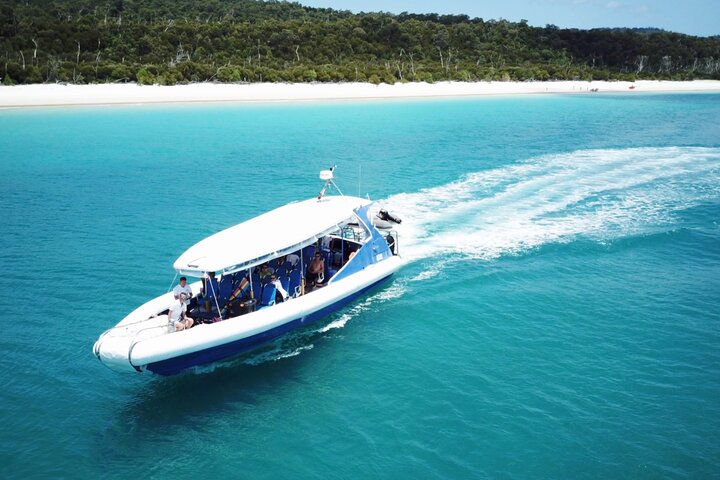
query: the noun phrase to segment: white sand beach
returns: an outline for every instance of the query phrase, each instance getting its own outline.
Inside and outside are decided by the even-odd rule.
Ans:
[[[591,81],[507,82],[478,82],[398,83],[394,85],[361,83],[307,84],[262,83],[250,84],[224,84],[206,83],[172,86],[142,86],[135,84],[108,84],[86,85],[46,84],[12,86],[0,86],[0,108],[16,108],[27,107],[167,103],[200,102],[254,102],[375,99],[530,94],[585,94],[597,92],[720,92],[720,81],[710,80],[682,81],[647,81],[627,82]]]

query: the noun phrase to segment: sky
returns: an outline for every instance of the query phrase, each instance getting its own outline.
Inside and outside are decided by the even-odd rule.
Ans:
[[[488,20],[504,19],[515,22],[525,19],[530,25],[543,27],[549,23],[562,28],[577,28],[584,29],[604,27],[655,27],[670,31],[699,36],[720,35],[720,0],[495,0],[491,1],[483,0],[295,0],[304,5],[314,7],[324,7],[357,12],[383,11],[394,13],[406,12],[417,13],[463,14]]]

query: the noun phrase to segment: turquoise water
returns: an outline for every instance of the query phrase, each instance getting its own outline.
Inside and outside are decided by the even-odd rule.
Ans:
[[[0,200],[3,327],[0,342],[0,461],[3,478],[685,478],[718,478],[720,470],[720,112],[720,95],[598,95],[440,100],[273,104],[107,107],[0,111]],[[245,356],[170,378],[111,372],[90,352],[95,338],[139,304],[171,287],[174,258],[204,236],[287,202],[315,195],[321,186],[316,172],[337,163],[338,184],[347,194],[369,194],[404,219],[399,246],[408,263],[390,284],[330,317]]]

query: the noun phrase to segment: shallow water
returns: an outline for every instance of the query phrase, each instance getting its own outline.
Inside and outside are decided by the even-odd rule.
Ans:
[[[6,478],[54,477],[189,478],[199,475],[248,478],[712,478],[720,471],[720,226],[720,94],[495,97],[480,99],[45,109],[0,112],[0,156],[3,160],[0,260],[5,265],[0,367],[0,457]],[[408,262],[390,284],[326,319],[247,355],[170,378],[115,373],[102,366],[90,351],[95,338],[136,306],[171,287],[174,258],[204,236],[287,202],[315,195],[321,186],[316,172],[337,163],[338,184],[346,194],[369,195],[403,218],[399,245]]]

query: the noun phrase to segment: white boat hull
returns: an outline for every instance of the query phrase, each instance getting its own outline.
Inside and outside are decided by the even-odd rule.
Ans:
[[[393,256],[346,277],[333,282],[310,293],[267,308],[211,324],[200,324],[188,330],[170,333],[166,315],[148,318],[152,312],[162,311],[174,301],[171,292],[156,298],[138,308],[112,329],[103,334],[94,345],[94,354],[105,364],[112,369],[124,371],[141,371],[146,370],[165,375],[173,374],[193,366],[211,362],[250,350],[291,330],[306,325],[335,311],[388,278],[402,266],[402,258]],[[193,293],[197,291],[199,284],[193,284]]]

